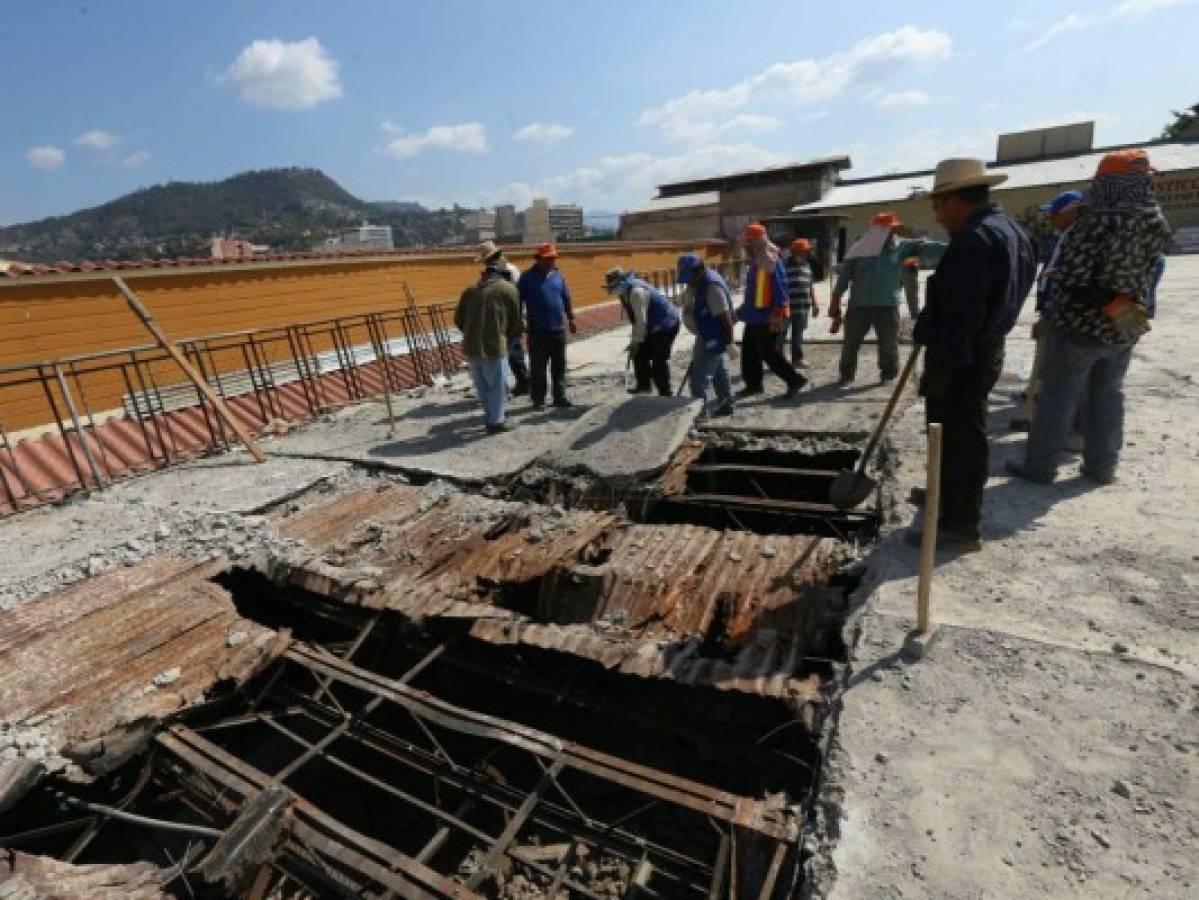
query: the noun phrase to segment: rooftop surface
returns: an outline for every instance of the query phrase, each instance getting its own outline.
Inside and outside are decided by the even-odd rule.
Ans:
[[[302,629],[282,662],[292,670],[380,691],[433,727],[493,734],[506,747],[545,748],[546,735],[573,735],[566,757],[541,756],[543,767],[584,765],[647,790],[667,757],[632,757],[636,770],[611,757],[657,746],[638,705],[666,682],[725,687],[685,716],[733,758],[747,709],[790,691],[798,731],[825,714],[816,684],[843,688],[814,820],[803,823],[808,884],[818,897],[1190,897],[1196,889],[1193,860],[1199,848],[1199,732],[1195,725],[1199,663],[1194,492],[1199,480],[1199,384],[1179,362],[1199,336],[1199,257],[1169,259],[1153,331],[1138,345],[1128,379],[1127,441],[1118,483],[1102,489],[1076,476],[1069,463],[1054,486],[1032,486],[1001,474],[1025,440],[1007,427],[1032,361],[1028,314],[1009,339],[1005,376],[991,398],[992,476],[986,493],[983,553],[939,558],[932,595],[938,639],[924,661],[908,662],[899,651],[913,622],[917,555],[900,534],[915,512],[904,498],[924,478],[923,413],[909,387],[886,446],[879,540],[856,545],[862,573],[842,628],[845,664],[830,681],[821,661],[779,658],[789,628],[819,597],[820,553],[844,553],[843,542],[694,525],[622,524],[620,509],[587,509],[580,499],[598,483],[668,467],[689,444],[714,436],[757,453],[837,453],[859,444],[885,405],[887,390],[873,381],[874,347],[864,347],[857,385],[835,386],[838,345],[816,319],[807,355],[812,385],[797,403],[782,403],[777,379],[714,434],[684,401],[624,397],[626,328],[571,344],[572,411],[534,412],[517,400],[515,433],[486,438],[463,379],[396,398],[398,426],[390,435],[382,403],[363,403],[263,443],[272,459],[257,467],[240,450],[123,482],[106,492],[0,520],[0,633],[67,643],[16,657],[25,680],[0,677],[0,745],[19,733],[57,739],[46,722],[100,723],[71,733],[75,742],[94,737],[109,706],[62,701],[74,690],[85,701],[107,675],[96,670],[65,685],[28,678],[39,662],[90,640],[79,660],[104,659],[124,681],[109,694],[144,704],[203,686],[202,672],[167,642],[137,664],[145,642],[107,628],[44,635],[28,625],[40,610],[87,609],[97,622],[130,602],[140,621],[159,613],[174,634],[189,626],[153,586],[165,571],[258,570],[335,603],[318,607],[361,624],[401,612],[437,635],[466,624],[478,658],[466,688],[417,655],[415,688],[365,672],[371,652],[334,662],[354,635],[312,650]],[[791,766],[780,757],[737,756],[736,774],[721,770],[692,748],[669,765],[721,823],[749,813],[769,839],[790,834],[777,780]],[[208,621],[204,656],[260,651],[239,661],[236,679],[252,679],[283,630],[262,617],[243,585],[172,579],[191,616]],[[222,735],[176,725],[155,739],[164,766],[205,758],[205,778],[223,779],[225,797],[253,796],[256,775],[213,744]],[[599,670],[567,669],[551,680],[560,699],[500,708],[512,685],[534,680],[552,650],[599,664]],[[603,611],[574,621],[542,622],[536,611],[547,598]],[[598,686],[626,676],[640,687],[605,707]],[[0,761],[64,749],[22,737]],[[523,841],[512,852],[558,861],[566,849]],[[362,834],[340,836],[339,856],[370,856]],[[319,809],[297,804],[298,830],[321,831]],[[681,337],[672,366],[676,384],[689,358],[690,339]],[[509,754],[495,757],[514,788],[524,771]],[[703,639],[726,642],[730,652],[712,658],[693,650]],[[660,726],[683,695],[655,695]],[[529,578],[553,578],[557,593],[528,594]],[[120,877],[156,886],[156,870],[124,870]],[[507,716],[531,718],[519,731],[495,731]],[[27,871],[68,870],[34,859]],[[755,732],[770,751],[774,726]],[[515,645],[521,664],[499,667]],[[730,475],[709,462],[704,478]],[[385,645],[406,661],[408,646]],[[113,592],[142,578],[148,587]]]

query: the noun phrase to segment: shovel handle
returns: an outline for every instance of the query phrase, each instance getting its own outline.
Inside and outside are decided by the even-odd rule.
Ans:
[[[921,351],[921,345],[914,345],[911,353],[898,379],[894,390],[880,418],[860,459],[856,470],[859,474],[863,472],[879,441],[884,431],[915,366]]]

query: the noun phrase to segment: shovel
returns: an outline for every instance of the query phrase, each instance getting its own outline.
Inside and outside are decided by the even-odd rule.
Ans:
[[[859,505],[869,497],[876,487],[877,482],[863,473],[891,417],[920,354],[920,345],[914,346],[885,409],[873,433],[854,470],[842,470],[830,485],[829,496],[830,503],[840,509],[851,509]]]

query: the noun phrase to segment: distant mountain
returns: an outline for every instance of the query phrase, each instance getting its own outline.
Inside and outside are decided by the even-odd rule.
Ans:
[[[397,244],[439,244],[463,232],[460,210],[429,212],[416,203],[369,203],[358,199],[318,169],[286,168],[246,172],[216,183],[173,182],[142,189],[102,205],[67,215],[0,228],[0,256],[35,262],[97,258],[138,258],[150,256],[207,256],[210,238],[217,234],[231,235],[282,250],[307,250],[345,227],[365,221],[392,225]]]

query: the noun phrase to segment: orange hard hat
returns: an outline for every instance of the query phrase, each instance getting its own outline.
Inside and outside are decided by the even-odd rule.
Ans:
[[[791,244],[791,250],[794,252],[809,252],[811,249],[811,242],[805,238],[796,238]]]
[[[535,256],[536,258],[553,259],[557,259],[559,255],[558,249],[554,243],[546,243],[538,246]]]
[[[872,217],[871,224],[891,228],[895,228],[902,224],[899,217],[895,212],[886,211],[877,213]]]
[[[765,237],[767,233],[765,226],[758,222],[754,222],[747,225],[743,234],[743,239],[747,241],[754,240]]]
[[[902,265],[912,268],[919,268],[920,264],[920,257],[908,257],[902,260]]]
[[[1150,165],[1148,154],[1142,148],[1109,152],[1103,157],[1099,165],[1096,175],[1150,174],[1155,171]]]

